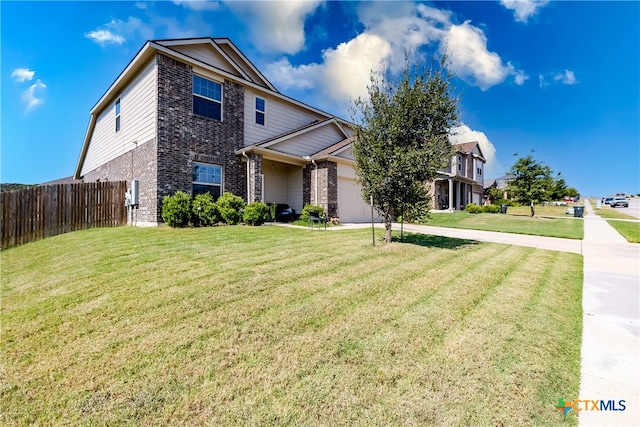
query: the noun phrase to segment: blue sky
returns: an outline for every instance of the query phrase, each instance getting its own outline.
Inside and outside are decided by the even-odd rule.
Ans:
[[[488,160],[486,178],[503,175],[519,156],[530,153],[564,176],[568,184],[577,188],[583,195],[603,195],[620,191],[640,194],[640,2],[509,1],[490,2],[339,2],[335,1],[249,2],[162,1],[154,2],[0,2],[1,24],[1,182],[39,183],[73,175],[89,120],[89,111],[148,39],[213,36],[230,38],[282,93],[348,120],[351,98],[365,94],[370,69],[386,65],[396,70],[407,50],[415,56],[448,53],[460,102],[462,124],[455,137],[461,142],[478,140]]]

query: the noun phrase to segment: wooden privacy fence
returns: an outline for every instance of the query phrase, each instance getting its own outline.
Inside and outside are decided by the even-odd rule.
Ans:
[[[2,193],[0,198],[2,213],[1,247],[4,249],[48,237],[68,232],[97,227],[111,227],[127,224],[127,211],[125,205],[126,185],[124,181],[48,185]]]

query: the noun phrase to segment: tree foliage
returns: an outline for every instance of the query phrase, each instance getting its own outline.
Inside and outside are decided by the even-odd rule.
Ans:
[[[362,191],[363,199],[368,202],[372,195],[374,205],[384,218],[387,242],[391,241],[391,222],[406,209],[429,200],[426,182],[435,179],[438,170],[447,166],[452,154],[452,147],[448,140],[449,131],[458,123],[458,99],[453,96],[450,81],[451,75],[446,68],[446,58],[438,61],[433,57],[428,64],[423,62],[413,65],[407,60],[399,75],[394,75],[388,70],[372,73],[367,98],[358,98],[354,103],[352,111],[356,139],[353,148],[356,164],[355,168]]]
[[[509,191],[519,203],[530,205],[531,209],[531,216],[535,216],[535,209],[534,205],[539,202],[549,200],[552,195],[555,184],[552,174],[551,168],[534,159],[532,153],[518,159],[509,172],[513,177],[509,183]]]

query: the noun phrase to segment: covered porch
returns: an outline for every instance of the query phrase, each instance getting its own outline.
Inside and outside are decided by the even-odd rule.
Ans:
[[[440,178],[435,181],[432,189],[433,199],[433,204],[432,209],[437,210],[446,210],[450,211],[459,210],[464,210],[467,204],[474,203],[479,205],[483,205],[483,195],[482,188],[472,181],[458,178],[449,177],[445,178]]]

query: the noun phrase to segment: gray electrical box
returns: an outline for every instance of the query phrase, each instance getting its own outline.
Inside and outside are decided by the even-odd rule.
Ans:
[[[139,203],[139,181],[137,180],[132,180],[131,182],[130,195],[130,204],[133,205],[138,205]]]

